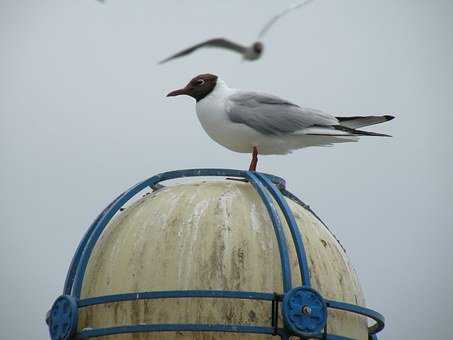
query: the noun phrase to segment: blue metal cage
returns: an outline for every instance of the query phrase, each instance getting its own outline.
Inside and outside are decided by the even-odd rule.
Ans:
[[[282,340],[294,336],[304,339],[313,338],[335,340],[345,340],[350,338],[327,333],[327,309],[334,309],[357,314],[373,319],[375,323],[368,328],[369,339],[377,339],[376,334],[384,328],[384,317],[374,310],[348,303],[325,299],[311,287],[309,270],[302,236],[292,212],[287,203],[285,197],[289,198],[309,210],[323,223],[303,202],[286,190],[284,179],[275,176],[257,172],[223,169],[192,169],[172,171],[158,174],[135,185],[120,195],[104,209],[91,225],[79,244],[69,268],[64,286],[63,295],[57,298],[47,316],[46,320],[52,340],[84,339],[124,333],[181,331],[206,332],[226,332],[264,334],[279,336]],[[270,216],[277,240],[282,270],[283,294],[264,292],[203,290],[157,291],[118,294],[81,299],[80,296],[86,268],[94,247],[102,232],[118,210],[139,192],[148,187],[153,187],[163,181],[185,177],[196,177],[199,176],[233,177],[250,182],[261,198]],[[228,324],[141,324],[99,328],[77,331],[78,308],[114,302],[150,299],[167,299],[169,298],[208,298],[241,299],[271,302],[270,318],[271,322],[267,327],[263,326]],[[282,212],[290,231],[297,255],[302,286],[292,287],[292,273],[290,264],[288,247],[278,209]],[[278,322],[279,308],[283,319],[283,325]]]

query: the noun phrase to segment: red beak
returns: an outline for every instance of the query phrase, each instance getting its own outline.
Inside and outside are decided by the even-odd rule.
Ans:
[[[187,95],[188,93],[187,94],[187,89],[185,88],[181,88],[183,89],[179,89],[171,92],[167,94],[167,97],[182,95]]]

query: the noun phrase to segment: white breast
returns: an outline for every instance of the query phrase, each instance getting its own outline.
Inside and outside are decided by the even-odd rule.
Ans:
[[[196,104],[196,113],[203,128],[210,137],[218,143],[227,148],[233,151],[245,153],[251,153],[253,146],[253,141],[258,134],[251,129],[241,124],[232,123],[229,119],[226,112],[226,105],[228,96],[234,93],[238,90],[228,88],[223,82],[219,80],[215,88],[211,93]]]

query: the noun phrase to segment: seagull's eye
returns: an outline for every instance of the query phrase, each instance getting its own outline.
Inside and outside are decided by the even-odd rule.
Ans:
[[[206,82],[202,79],[198,79],[196,82],[196,86],[197,84],[199,86],[204,84]]]

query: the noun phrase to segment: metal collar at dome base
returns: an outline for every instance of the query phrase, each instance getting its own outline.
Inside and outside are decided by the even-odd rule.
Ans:
[[[335,340],[345,340],[350,338],[326,333],[327,309],[336,309],[365,316],[374,320],[375,324],[368,328],[369,339],[377,339],[376,334],[384,328],[384,316],[367,308],[343,302],[324,299],[318,292],[311,288],[307,258],[301,233],[293,214],[286,201],[286,197],[304,206],[309,207],[285,189],[285,182],[282,178],[267,174],[256,172],[226,169],[189,169],[161,173],[137,184],[121,194],[105,208],[90,226],[76,250],[68,271],[62,295],[57,299],[48,315],[48,322],[52,340],[64,340],[97,337],[115,334],[143,332],[192,331],[197,332],[228,332],[278,335],[282,339],[287,339],[291,336],[298,336],[302,339],[307,338],[315,338]],[[277,240],[282,271],[283,294],[260,292],[204,290],[156,291],[119,294],[80,299],[82,285],[87,265],[95,245],[106,226],[120,208],[138,193],[163,181],[186,177],[212,177],[210,176],[242,178],[250,182],[261,198],[271,219]],[[245,299],[271,302],[270,314],[271,326],[214,324],[145,324],[89,329],[84,329],[77,333],[77,319],[72,312],[70,318],[61,312],[62,301],[72,306],[72,309],[114,302],[153,299],[167,299],[170,298],[202,298]],[[278,213],[279,209],[282,212],[291,235],[299,263],[299,273],[302,283],[302,287],[292,287],[292,275],[289,257],[288,243],[284,233],[284,227]],[[68,324],[64,331],[55,331],[55,326],[64,317]],[[278,325],[278,307],[281,305],[284,322],[283,328]],[[319,218],[309,209],[315,217]]]

